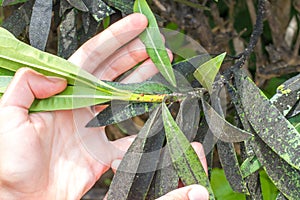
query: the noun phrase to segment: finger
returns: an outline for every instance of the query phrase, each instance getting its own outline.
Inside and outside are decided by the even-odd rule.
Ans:
[[[201,163],[207,175],[208,175],[207,163],[205,154],[204,149],[201,143],[196,142],[192,142],[191,144],[200,160]]]
[[[149,57],[146,51],[146,49],[144,45],[141,41],[140,39],[135,39],[127,45],[126,45],[117,51],[114,55],[110,57],[102,63],[101,62],[102,67],[98,67],[97,70],[95,70],[93,74],[97,77],[102,80],[107,80],[111,81],[118,77],[119,76],[139,63],[145,60]]]
[[[192,185],[184,187],[172,191],[161,197],[156,200],[207,200],[209,199],[209,195],[208,192],[205,187],[204,187],[200,185]]]
[[[20,68],[16,73],[12,81],[2,97],[0,105],[3,107],[6,106],[15,106],[27,109],[29,109],[31,105],[35,98],[42,99],[47,98],[56,94],[64,90],[67,84],[66,80],[60,78],[54,77],[47,77],[40,74],[28,68]]]
[[[146,17],[141,14],[136,13],[130,15],[115,23],[105,30],[96,36],[92,38],[76,51],[68,60],[80,66],[84,69],[91,73],[93,73],[100,63],[106,59],[106,58],[118,49],[133,39],[137,36],[146,28],[148,23]]]
[[[121,82],[128,83],[136,83],[141,82],[148,79],[159,72],[155,65],[154,64],[151,59],[148,59],[136,69],[127,77]],[[173,58],[173,55],[171,51],[167,49],[170,60],[174,59]]]

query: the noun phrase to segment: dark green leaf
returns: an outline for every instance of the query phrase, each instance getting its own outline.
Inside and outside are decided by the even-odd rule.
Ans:
[[[105,109],[102,111],[87,124],[86,127],[97,127],[104,126],[121,122],[136,116],[143,114],[147,112],[150,112],[158,106],[160,104],[150,103],[132,103],[120,102],[112,101],[110,106],[109,106]]]
[[[93,17],[97,22],[100,22],[105,18],[115,13],[115,11],[104,3],[102,0],[84,0],[89,11]]]
[[[31,0],[25,3],[16,10],[8,17],[5,19],[4,20],[2,24],[2,27],[8,30],[16,37],[18,37],[24,30],[27,25],[29,25],[29,20],[31,16],[33,3],[35,1],[31,1]]]
[[[45,49],[50,29],[52,16],[52,1],[46,0],[35,0],[35,1],[32,12],[29,29],[29,34],[30,44],[34,47],[38,49],[43,50]]]
[[[132,0],[103,0],[109,4],[107,5],[109,5],[115,8],[128,15],[129,14],[131,14],[133,12],[132,7],[133,9],[134,1]]]
[[[61,17],[65,14],[67,10],[72,9],[72,6],[66,1],[68,0],[60,0],[60,4],[59,15]]]
[[[201,163],[197,155],[187,139],[178,126],[174,120],[165,103],[162,103],[162,113],[163,119],[166,135],[167,141],[167,145],[169,149],[173,163],[178,175],[183,183],[183,184],[187,185],[194,184],[200,184],[204,186],[208,189],[210,195],[210,199],[214,199],[214,197],[209,181]]]
[[[151,186],[153,191],[152,192],[152,196],[154,192],[154,197],[157,198],[162,196],[169,192],[178,188],[178,184],[179,178],[173,165],[172,166],[172,162],[170,154],[169,149],[165,147],[162,152],[158,167],[158,169],[156,172]]]
[[[286,116],[292,109],[299,99],[300,83],[300,75],[298,75],[288,80],[282,84],[277,88],[277,92],[270,100],[282,114]],[[298,111],[297,111],[293,114],[296,115]]]
[[[195,78],[202,84],[204,88],[206,88],[211,94],[212,90],[213,83],[217,74],[226,55],[226,53],[224,53],[211,59],[203,64],[199,67],[197,69],[194,73]]]
[[[288,119],[290,123],[294,126],[296,130],[300,133],[300,114],[299,114],[295,116],[289,119]]]
[[[237,192],[244,193],[249,193],[245,182],[242,176],[241,170],[240,169],[238,159],[235,150],[234,144],[232,143],[225,142],[221,140],[217,140],[217,148],[219,157],[222,167],[223,168],[228,181],[233,190]],[[211,103],[215,110],[217,114],[224,118],[224,115],[221,104],[221,99],[219,95],[222,89],[222,87],[218,86],[213,89],[210,96],[211,98]],[[203,99],[202,97],[202,101],[206,101]]]
[[[248,157],[242,164],[240,168],[241,168],[241,171],[244,178],[247,177],[257,171],[262,167],[261,163],[259,161],[256,156],[250,156],[252,157]]]
[[[176,87],[176,82],[175,77],[170,60],[160,33],[155,17],[147,3],[146,0],[136,0],[134,6],[134,12],[142,13],[143,14],[148,18],[148,27],[140,36],[140,38],[145,45],[146,47],[147,52],[155,65],[164,77],[172,86]]]
[[[197,133],[198,126],[200,121],[200,109],[198,103],[198,99],[194,98],[190,98],[188,97],[184,99],[180,105],[180,107],[179,111],[177,115],[176,121],[181,130],[185,135],[189,142],[192,142],[195,137]]]
[[[23,3],[29,0],[0,0],[0,6],[5,6],[12,5],[20,3]]]
[[[260,137],[256,135],[254,140],[251,143],[257,157],[266,170],[266,172],[277,188],[289,199],[300,199],[300,171],[290,165],[284,160],[280,157],[265,143],[263,141]]]
[[[210,129],[215,136],[219,139],[225,142],[240,142],[248,139],[253,135],[249,133],[232,125],[223,118],[203,99],[202,102],[203,109],[205,116],[207,122]]]
[[[248,119],[255,131],[270,148],[275,152],[283,159],[298,170],[300,169],[300,135],[296,129],[289,122],[265,96],[255,84],[243,73],[239,72],[235,72],[235,80],[238,93],[241,99],[241,102],[247,119]]]
[[[108,193],[108,200],[113,199],[123,200],[128,199],[128,200],[135,199],[145,199],[148,191],[158,163],[161,151],[162,146],[165,138],[165,135],[162,128],[161,111],[160,107],[154,111],[128,150],[119,166],[115,176],[114,177]]]
[[[227,179],[230,184],[231,188],[236,192],[245,193],[249,193],[245,182],[243,179],[241,170],[240,169],[239,164],[235,150],[233,143],[231,143],[223,142],[219,140],[217,143],[218,154],[219,156],[222,167],[224,169]]]
[[[66,59],[68,58],[77,50],[78,46],[77,40],[76,21],[76,13],[75,9],[71,9],[64,17],[61,22],[59,26],[58,43],[58,56],[59,56]]]
[[[85,4],[82,0],[67,0],[69,4],[76,8],[76,9],[80,10],[84,12],[87,12],[88,10],[87,6]]]

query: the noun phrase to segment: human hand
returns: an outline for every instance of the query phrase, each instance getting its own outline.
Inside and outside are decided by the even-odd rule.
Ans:
[[[108,141],[104,133],[104,128],[92,128],[86,129],[85,125],[94,115],[90,108],[86,108],[69,111],[64,111],[33,113],[28,114],[28,109],[35,98],[43,99],[54,95],[64,90],[67,81],[57,78],[44,76],[27,68],[23,68],[17,72],[13,80],[1,99],[0,108],[0,199],[79,199],[85,192],[89,190],[103,173],[110,168],[112,162],[123,157],[125,151],[120,150],[122,145],[126,149],[131,143],[130,139],[125,139],[113,142]],[[142,32],[147,25],[147,20],[143,15],[133,14],[121,20],[83,45],[69,60],[101,79],[112,80],[140,62],[148,58],[145,48],[139,40],[134,38]],[[145,79],[157,72],[155,66],[148,60],[126,79],[127,82],[137,82]]]
[[[0,199],[79,199],[86,191],[90,189],[99,177],[109,168],[112,161],[122,157],[125,152],[118,149],[119,143],[108,141],[104,133],[104,128],[85,128],[86,123],[94,116],[90,108],[86,108],[69,111],[64,111],[33,113],[28,114],[28,109],[35,98],[47,98],[62,91],[66,86],[66,80],[54,78],[48,78],[29,69],[24,68],[19,70],[1,99],[0,108]],[[69,60],[101,79],[112,80],[138,63],[148,58],[145,48],[141,42],[136,37],[147,27],[147,19],[142,14],[133,14],[116,23],[84,44]],[[146,73],[145,78],[156,72],[154,65],[144,65],[134,74]],[[127,80],[136,79],[136,75],[132,75]],[[129,145],[129,141],[121,145]]]

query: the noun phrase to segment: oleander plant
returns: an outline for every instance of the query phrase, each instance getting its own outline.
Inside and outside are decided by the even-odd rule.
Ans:
[[[299,102],[300,84],[299,68],[300,64],[299,50],[300,46],[300,6],[298,1],[275,1],[259,0],[251,2],[225,1],[213,1],[115,0],[0,0],[0,97],[4,92],[18,68],[26,66],[48,76],[58,76],[66,79],[69,85],[63,92],[47,99],[36,99],[30,108],[30,112],[66,110],[98,105],[106,105],[105,109],[89,121],[85,128],[115,125],[141,115],[148,116],[124,157],[109,186],[107,199],[155,199],[182,185],[201,184],[207,188],[210,199],[300,199],[300,106]],[[142,13],[148,18],[148,27],[139,37],[146,47],[147,53],[159,71],[157,75],[141,83],[127,84],[100,80],[66,60],[79,46],[114,21],[133,12]],[[194,50],[186,54],[174,55],[174,61],[170,61],[161,33],[160,26],[188,35],[199,42],[207,50],[200,53]],[[208,166],[208,176],[191,144],[192,141],[202,142]],[[184,45],[185,38],[178,33],[175,46]],[[172,50],[174,43],[169,44],[166,36],[166,45]],[[293,23],[296,31],[292,32]]]

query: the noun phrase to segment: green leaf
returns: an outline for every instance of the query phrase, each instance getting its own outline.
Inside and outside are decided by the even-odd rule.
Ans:
[[[244,200],[246,199],[244,194],[241,194],[233,191],[228,182],[225,175],[224,170],[218,168],[214,168],[212,171],[211,180],[211,185],[213,189],[216,199],[225,200]]]
[[[20,3],[23,3],[29,0],[0,0],[0,6],[4,6],[13,5]]]
[[[106,0],[104,1],[108,3],[108,5],[109,5],[117,9],[126,14],[127,14],[127,15],[132,13],[132,9],[134,4],[134,1],[132,0]]]
[[[166,135],[167,141],[167,145],[169,149],[173,163],[178,175],[183,183],[186,185],[196,184],[200,184],[206,187],[210,195],[210,199],[214,199],[214,195],[211,188],[208,178],[198,157],[191,145],[174,120],[165,103],[162,103],[162,113],[163,119]]]
[[[0,76],[0,93],[4,93],[7,87],[11,81],[12,80],[12,76]]]
[[[253,156],[247,158],[242,164],[240,168],[243,176],[244,178],[247,177],[257,171],[262,167],[261,163],[259,161],[256,156],[253,155]]]
[[[116,89],[114,88],[97,79],[97,78],[68,61],[54,55],[40,51],[22,42],[17,40],[13,35],[6,30],[0,27],[0,67],[14,72],[23,67],[29,67],[45,75],[50,76],[56,76],[64,78],[72,85],[80,83],[81,86],[85,86],[108,92]]]
[[[266,97],[258,87],[249,79],[245,73],[239,70],[241,72],[235,72],[235,82],[241,101],[246,117],[255,131],[267,145],[283,159],[292,166],[299,170],[300,170],[300,135],[295,128]]]
[[[246,131],[232,125],[228,122],[222,117],[202,98],[202,103],[203,109],[207,123],[210,129],[215,136],[219,139],[225,142],[240,142],[246,140],[247,140],[253,135]]]
[[[296,130],[300,133],[300,114],[299,114],[295,116],[289,119],[288,119],[290,123],[294,126]]]
[[[64,110],[68,110],[85,107],[103,103],[110,101],[113,99],[123,98],[122,97],[114,96],[111,94],[104,92],[103,92],[89,88],[77,86],[69,86],[61,93],[46,99],[37,99],[35,100],[30,108],[30,111],[43,111]]]
[[[160,156],[162,147],[165,140],[165,135],[162,128],[161,110],[159,106],[151,115],[135,139],[122,160],[114,177],[108,193],[108,200],[113,199],[123,200],[128,199],[128,200],[135,199],[145,199],[154,175]]]
[[[153,62],[164,77],[169,83],[175,87],[176,87],[176,82],[175,77],[169,57],[162,39],[157,23],[155,17],[147,3],[146,0],[136,0],[134,4],[134,12],[142,13],[143,14],[147,17],[148,21],[148,27],[140,36],[140,38],[145,45],[146,47],[147,52]]]
[[[211,59],[200,66],[194,73],[195,78],[202,84],[204,88],[206,88],[211,94],[212,90],[213,83],[217,74],[226,55],[226,52],[223,52],[225,53],[219,55],[212,59]]]
[[[277,88],[277,92],[270,100],[283,115],[285,116],[290,113],[294,106],[298,101],[299,100],[300,82],[300,75],[298,75],[286,81]]]
[[[118,102],[112,101],[111,105],[106,108],[98,114],[93,119],[89,121],[86,127],[95,127],[106,126],[111,124],[115,124],[126,120],[136,116],[141,115],[147,112],[150,112],[158,106],[160,104],[146,103],[138,103]]]
[[[280,157],[279,157],[257,134],[251,142],[254,151],[257,157],[263,166],[267,174],[277,188],[289,199],[300,199],[300,171],[290,165],[284,160]]]

